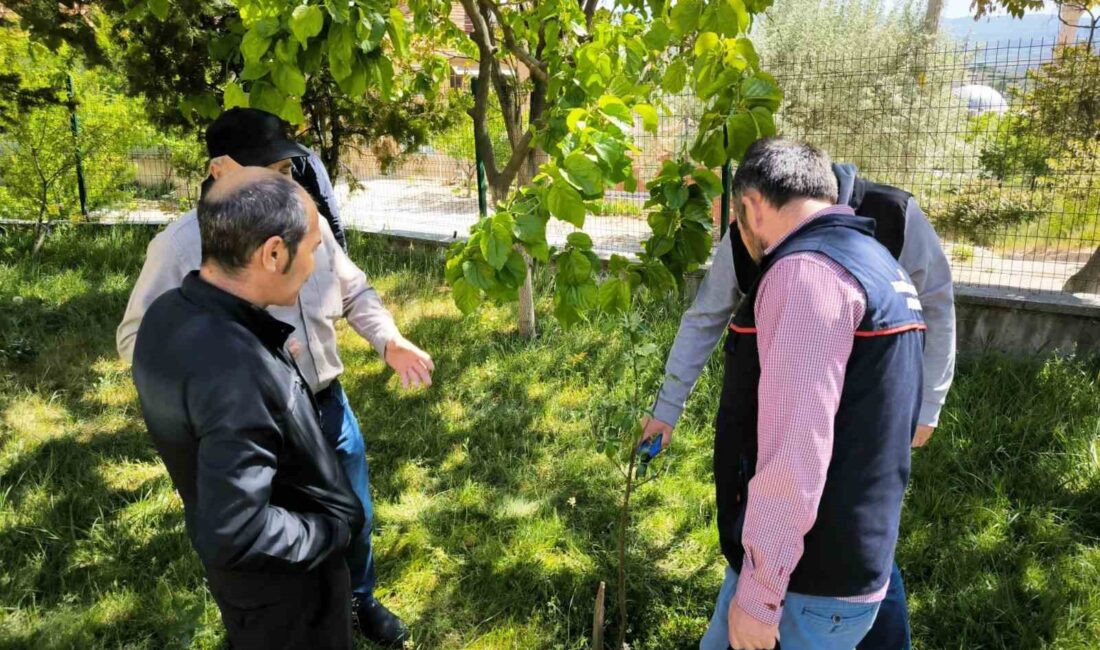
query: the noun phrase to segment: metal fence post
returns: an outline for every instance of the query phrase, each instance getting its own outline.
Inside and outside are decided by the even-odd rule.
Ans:
[[[76,102],[73,79],[71,72],[67,76],[68,104],[70,115],[70,123],[75,153],[75,164],[81,213],[84,218],[88,220],[87,192],[84,174],[82,156],[79,141],[79,122],[76,110]]]
[[[486,169],[476,142],[476,131],[474,131],[474,148],[478,194],[478,201],[479,213],[481,217],[486,217],[488,207]],[[477,91],[477,86],[479,79],[476,77],[471,77],[471,91],[476,97]]]

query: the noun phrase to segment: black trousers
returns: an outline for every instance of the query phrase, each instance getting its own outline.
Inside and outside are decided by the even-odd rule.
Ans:
[[[348,650],[352,648],[351,590],[348,569],[342,554],[338,554],[314,570],[303,574],[279,574],[209,569],[207,573],[210,590],[221,612],[230,647],[234,650],[312,649],[323,650]]]

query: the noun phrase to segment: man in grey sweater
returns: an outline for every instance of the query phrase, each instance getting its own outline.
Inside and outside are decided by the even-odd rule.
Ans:
[[[904,206],[903,226],[899,226],[900,264],[910,276],[917,290],[928,328],[924,355],[923,398],[913,447],[920,447],[927,443],[935,428],[953,378],[955,366],[955,311],[950,267],[934,229],[914,198],[910,196]],[[726,329],[742,295],[738,282],[738,272],[731,250],[731,229],[722,239],[694,302],[684,315],[666,363],[666,376],[653,409],[653,417],[643,421],[643,440],[661,433],[664,448],[671,442],[673,430],[698,378]],[[873,629],[860,645],[860,650],[906,650],[910,647],[908,618],[904,589],[900,574],[895,567],[889,592]],[[834,164],[839,187],[838,204],[853,204],[853,192],[861,192],[862,182],[854,165]]]

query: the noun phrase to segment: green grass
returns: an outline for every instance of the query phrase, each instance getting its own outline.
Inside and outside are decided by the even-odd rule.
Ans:
[[[377,555],[381,597],[411,623],[418,648],[585,648],[597,582],[614,583],[613,532],[620,485],[617,472],[594,449],[589,420],[594,406],[625,393],[629,385],[619,362],[624,343],[613,321],[561,332],[540,304],[544,336],[531,345],[516,340],[511,309],[492,306],[473,318],[461,319],[442,284],[440,254],[353,235],[353,255],[372,275],[406,334],[432,352],[438,368],[433,388],[405,394],[365,342],[344,330],[345,384],[365,431],[378,519]],[[35,262],[25,259],[23,234],[0,235],[0,638],[3,648],[214,648],[222,642],[219,619],[184,531],[179,501],[144,432],[127,368],[115,358],[113,333],[152,232],[143,229],[73,230],[56,233]],[[986,357],[963,363],[940,429],[930,447],[917,453],[898,557],[908,579],[917,648],[1096,648],[1100,621],[1100,363],[1077,359],[1041,361]],[[635,650],[693,649],[706,625],[721,578],[710,471],[711,427],[722,367],[716,356],[703,376],[676,439],[670,472],[638,493],[629,558],[632,573],[630,639]],[[655,305],[645,315],[662,350],[676,332],[676,308]]]

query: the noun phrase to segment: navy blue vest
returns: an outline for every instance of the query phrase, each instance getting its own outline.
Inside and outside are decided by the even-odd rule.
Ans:
[[[790,592],[827,596],[850,596],[870,593],[882,587],[889,576],[897,539],[902,501],[910,470],[910,444],[916,426],[921,398],[924,325],[916,292],[907,276],[885,247],[874,240],[874,220],[842,214],[825,214],[802,226],[761,262],[761,279],[778,259],[796,253],[813,252],[825,255],[846,269],[862,285],[867,301],[865,315],[856,332],[834,425],[833,452],[815,524],[805,537],[803,556],[790,575]],[[756,463],[759,367],[754,314],[758,278],[734,315],[726,342],[726,370],[716,429],[714,465],[720,539],[724,555],[735,570],[740,570],[745,553],[741,541],[746,504]]]

